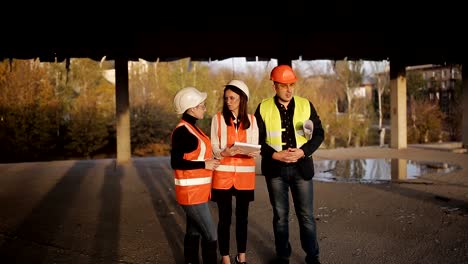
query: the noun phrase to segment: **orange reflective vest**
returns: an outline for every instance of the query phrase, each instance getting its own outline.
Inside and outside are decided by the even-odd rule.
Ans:
[[[174,169],[175,183],[175,190],[177,202],[182,205],[192,205],[206,202],[210,199],[211,193],[212,171],[207,169],[182,170]],[[203,161],[213,157],[210,138],[202,132],[193,127],[192,125],[182,119],[179,124],[175,127],[184,126],[188,129],[188,131],[198,138],[198,144],[197,149],[189,153],[184,153],[184,159],[195,161]]]
[[[233,186],[239,190],[254,190],[255,186],[255,159],[244,155],[239,155],[231,157],[223,157],[220,161],[220,165],[214,170],[212,187],[215,189],[229,189]],[[227,127],[222,114],[218,112],[217,116],[218,124],[217,123],[218,138],[222,149],[232,145],[235,141],[242,142],[247,142],[249,131],[242,128],[242,123],[237,131],[231,119],[231,124]],[[254,115],[249,115],[251,118],[251,128],[254,124]]]

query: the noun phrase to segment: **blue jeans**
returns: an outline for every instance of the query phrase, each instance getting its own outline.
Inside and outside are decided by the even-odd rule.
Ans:
[[[319,256],[319,248],[317,238],[316,224],[313,212],[313,180],[304,180],[295,166],[281,168],[277,177],[265,177],[269,195],[270,202],[273,209],[273,228],[275,239],[276,253],[279,258],[289,258],[291,255],[291,246],[289,240],[289,188],[291,191],[292,197],[296,214],[298,220],[300,231],[300,239],[302,248],[307,255],[306,259],[312,259]]]
[[[181,205],[186,214],[187,219],[186,228],[186,236],[201,236],[202,240],[209,242],[217,240],[216,226],[213,219],[209,206],[208,202],[194,205]]]

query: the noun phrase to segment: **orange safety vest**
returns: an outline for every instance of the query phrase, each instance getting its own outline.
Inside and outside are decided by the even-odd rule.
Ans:
[[[235,188],[239,190],[254,190],[255,186],[255,159],[244,155],[237,155],[232,157],[222,157],[220,164],[213,172],[213,183],[212,185],[214,189],[229,189],[234,185]],[[217,116],[218,123],[217,125],[218,137],[220,144],[220,148],[224,148],[227,146],[231,146],[235,141],[242,142],[247,142],[247,130],[243,129],[241,124],[237,131],[232,121],[229,126],[227,126],[222,115],[218,112]],[[251,126],[254,126],[253,115],[249,115],[251,118]],[[226,145],[221,144],[225,141]]]
[[[175,190],[177,202],[182,205],[191,205],[203,203],[209,201],[211,194],[212,171],[207,169],[202,169],[184,170],[174,169],[175,183]],[[198,138],[198,144],[197,149],[189,153],[184,153],[184,159],[195,161],[203,161],[213,157],[211,143],[209,137],[200,131],[200,132],[190,124],[182,119],[176,127],[185,126],[188,130],[191,133]]]

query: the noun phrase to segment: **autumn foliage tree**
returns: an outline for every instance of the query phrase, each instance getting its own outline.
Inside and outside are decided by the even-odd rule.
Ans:
[[[53,88],[48,81],[47,73],[45,69],[38,60],[20,60],[8,61],[4,60],[0,65],[0,141],[2,145],[0,156],[3,161],[23,161],[42,160],[46,157],[54,155],[55,145],[55,137],[59,128],[57,121],[60,113],[60,102],[55,93]]]

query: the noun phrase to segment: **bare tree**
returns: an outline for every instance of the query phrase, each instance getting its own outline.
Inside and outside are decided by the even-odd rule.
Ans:
[[[378,110],[378,115],[379,141],[379,145],[382,147],[385,143],[385,129],[383,126],[383,111],[382,102],[383,96],[386,90],[388,90],[390,81],[389,74],[389,65],[388,61],[383,61],[381,62],[370,62],[371,68],[374,74],[376,85],[377,90]]]

